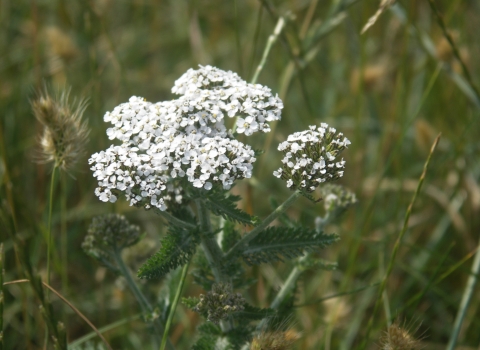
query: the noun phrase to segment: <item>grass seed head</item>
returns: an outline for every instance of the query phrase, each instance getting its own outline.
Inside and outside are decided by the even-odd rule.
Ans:
[[[250,350],[287,350],[291,349],[296,340],[300,337],[298,333],[291,329],[283,331],[279,331],[263,332],[253,338],[251,345]]]
[[[39,94],[38,98],[32,101],[32,107],[35,117],[43,126],[43,132],[40,138],[40,146],[41,148],[40,161],[47,163],[53,162],[55,167],[65,170],[70,169],[84,152],[84,147],[88,138],[89,130],[82,118],[87,103],[83,100],[70,102],[69,97],[70,90],[66,89],[52,97],[45,87],[44,91]]]
[[[420,339],[415,337],[414,334],[418,327],[413,329],[404,324],[403,325],[396,321],[391,325],[389,326],[384,336],[381,340],[381,350],[417,350],[422,349]]]

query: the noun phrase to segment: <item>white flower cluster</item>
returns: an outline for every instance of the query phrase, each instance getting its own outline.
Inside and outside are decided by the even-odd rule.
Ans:
[[[323,199],[323,204],[326,211],[342,210],[356,203],[357,199],[355,193],[344,187],[340,185],[334,184],[326,184],[320,188],[320,192]]]
[[[283,166],[274,172],[274,176],[281,178],[287,181],[287,187],[294,189],[299,188],[308,192],[312,192],[321,183],[334,180],[343,176],[345,163],[344,159],[338,160],[337,157],[351,142],[341,133],[336,133],[336,129],[328,126],[326,123],[322,123],[320,127],[310,126],[310,130],[299,132],[289,135],[287,141],[283,142],[279,145],[278,150],[283,152],[285,156],[282,160]]]
[[[189,69],[175,84],[172,91],[181,95],[178,99],[154,103],[148,102],[142,98],[134,96],[128,102],[115,107],[113,111],[105,114],[104,120],[114,125],[106,131],[110,140],[117,139],[123,142],[118,146],[111,145],[107,150],[91,155],[89,162],[99,185],[95,192],[102,201],[116,202],[118,192],[124,192],[131,205],[144,205],[146,209],[153,206],[165,211],[169,201],[180,203],[183,197],[177,185],[180,178],[186,178],[195,187],[210,190],[214,183],[222,184],[224,189],[230,189],[235,179],[251,177],[255,155],[251,147],[232,138],[224,123],[224,115],[237,118],[237,132],[249,135],[256,131],[269,132],[268,122],[279,119],[283,105],[279,97],[273,97],[269,89],[258,84],[248,84],[232,72],[226,72],[209,66],[195,70]]]

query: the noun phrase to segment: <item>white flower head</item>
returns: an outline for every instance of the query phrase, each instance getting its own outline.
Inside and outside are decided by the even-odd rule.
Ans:
[[[337,133],[336,129],[329,127],[326,123],[322,123],[320,127],[310,126],[309,130],[294,133],[288,136],[287,141],[282,142],[277,149],[285,154],[282,160],[283,166],[273,173],[276,177],[281,178],[287,181],[287,187],[291,189],[300,189],[306,192],[312,192],[321,183],[336,180],[344,175],[345,160],[339,159],[339,155],[351,142],[341,133]]]
[[[132,96],[127,103],[123,103],[104,115],[104,121],[113,124],[106,132],[111,141],[115,139],[122,141],[121,145],[112,145],[106,150],[93,154],[89,160],[93,174],[99,183],[95,193],[103,201],[115,202],[119,192],[123,192],[131,205],[143,206],[147,209],[154,207],[164,211],[174,203],[181,203],[183,196],[171,186],[185,180],[195,187],[210,190],[216,183],[229,190],[236,179],[251,178],[255,154],[251,147],[236,140],[228,133],[224,123],[224,116],[233,117],[239,115],[237,122],[239,133],[251,134],[255,132],[270,130],[267,122],[280,119],[280,113],[283,105],[279,97],[273,97],[269,89],[258,84],[254,85],[245,83],[236,73],[223,71],[213,67],[207,66],[195,71],[191,69],[176,81],[172,91],[182,96],[175,100],[152,103],[140,97]]]

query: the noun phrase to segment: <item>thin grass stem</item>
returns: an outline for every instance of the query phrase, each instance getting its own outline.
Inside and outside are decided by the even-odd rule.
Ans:
[[[105,333],[119,327],[129,323],[138,319],[142,316],[142,313],[140,313],[127,318],[125,318],[105,326],[98,329],[99,333]],[[77,339],[69,344],[69,348],[73,348],[77,347],[90,340],[94,338],[99,335],[95,332],[93,331]]]
[[[256,69],[252,78],[250,82],[252,84],[256,84],[259,75],[263,69],[266,62],[271,49],[276,41],[282,30],[285,24],[285,19],[282,17],[280,17],[273,32],[269,37],[266,45],[260,62]],[[232,128],[232,134],[236,131],[237,126],[236,122],[238,118],[238,115],[234,120]]]
[[[53,200],[54,186],[55,180],[56,164],[52,170],[50,186],[49,199],[48,223],[47,226],[47,268],[46,266],[47,274],[47,284],[50,284],[50,262],[52,251],[51,252],[52,240],[52,228],[51,230],[52,222]],[[47,349],[48,347],[49,336],[48,335],[48,327],[46,327],[45,330],[44,348]],[[45,298],[48,304],[49,300],[49,289],[47,289],[45,294]]]
[[[66,304],[81,318],[90,326],[101,339],[105,345],[109,350],[113,350],[109,344],[103,336],[99,331],[87,317],[81,312],[69,301],[51,286],[44,282],[41,282],[46,288],[54,293],[60,299]],[[18,280],[6,282],[3,283],[3,286],[31,282],[27,279]]]
[[[53,200],[54,188],[55,180],[56,166],[54,166],[52,172],[51,177],[49,197],[49,209],[48,213],[47,236],[47,284],[50,284],[50,258],[52,253],[51,249],[52,243],[52,222]],[[46,296],[47,301],[49,297],[49,292],[47,289]]]
[[[121,273],[125,278],[130,289],[139,303],[141,308],[143,312],[148,313],[154,312],[151,305],[148,300],[139,288],[137,284],[134,280],[130,271],[123,260],[119,252],[115,252],[114,257],[118,267]],[[164,333],[165,329],[158,319],[153,321],[153,326],[155,329],[155,333],[159,340],[163,343],[163,338],[160,340],[160,335]],[[173,345],[167,340],[169,350],[170,349],[174,349]]]
[[[4,279],[4,247],[3,243],[0,243],[0,350],[3,350],[4,346],[3,335],[3,324],[4,298],[4,291],[3,287]]]
[[[60,205],[60,222],[61,231],[60,229],[61,249],[61,261],[62,259],[61,267],[62,287],[62,291],[64,294],[68,294],[68,249],[67,226],[66,214],[67,206],[67,179],[65,173],[61,173],[60,176],[61,182]]]
[[[428,1],[438,23],[442,30],[443,35],[447,40],[452,49],[453,53],[455,57],[459,62],[462,68],[463,73],[469,84],[471,88],[475,93],[478,100],[480,100],[480,94],[475,84],[474,83],[470,73],[466,65],[460,55],[460,53],[452,37],[447,28],[442,15],[439,10],[434,0],[428,0]]]
[[[434,141],[426,161],[415,192],[406,212],[403,226],[396,241],[384,276],[381,282],[379,289],[377,300],[367,325],[366,334],[362,343],[360,349],[365,349],[368,342],[370,333],[373,326],[373,321],[377,310],[383,298],[382,297],[386,287],[386,284],[394,266],[396,256],[400,247],[404,236],[407,230],[410,216],[417,197],[422,187],[431,158],[440,138],[440,133]]]
[[[235,36],[237,55],[239,72],[241,77],[243,72],[242,53],[240,38],[240,29],[239,22],[238,9],[238,5],[237,0],[234,0],[234,4],[235,22]]]
[[[479,279],[480,265],[480,242],[476,252],[473,264],[472,263],[471,273],[468,279],[457,314],[449,341],[446,350],[451,350],[455,349],[458,338],[463,321],[466,315],[467,310],[473,295],[473,294],[478,277]]]
[[[183,267],[181,276],[173,302],[168,316],[163,336],[161,344],[159,349],[164,350],[167,342],[169,330],[173,319],[178,302],[180,298],[186,277],[188,271],[189,263],[188,261]]]

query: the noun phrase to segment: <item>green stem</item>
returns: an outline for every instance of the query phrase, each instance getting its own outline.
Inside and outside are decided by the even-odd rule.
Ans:
[[[98,329],[99,333],[105,333],[116,328],[129,323],[138,319],[143,315],[140,313],[127,318],[125,318],[110,324]],[[98,336],[97,332],[91,332],[77,339],[69,344],[69,348],[73,348],[78,347],[84,343]]]
[[[480,270],[480,243],[479,243],[472,267],[471,271],[459,308],[455,321],[452,332],[449,342],[447,346],[447,350],[451,350],[455,349],[456,344],[459,333],[464,319],[469,305],[472,297]]]
[[[195,229],[196,227],[195,225],[184,221],[175,217],[169,213],[165,211],[156,210],[157,214],[161,216],[171,223],[176,226],[181,227],[188,229]]]
[[[220,267],[223,265],[224,255],[217,241],[212,236],[212,231],[210,219],[210,213],[204,204],[201,199],[196,199],[195,202],[197,209],[200,223],[202,230],[201,244],[210,267],[215,277],[215,281],[218,283],[224,282],[228,282],[229,278],[222,272]],[[234,328],[233,320],[230,317],[229,319],[221,322],[221,327],[222,331],[227,332]]]
[[[139,303],[141,308],[144,313],[149,313],[153,312],[153,308],[145,296],[138,287],[138,286],[134,280],[130,271],[124,262],[118,250],[113,255],[121,274],[124,276],[130,289]],[[153,321],[153,325],[156,331],[155,334],[158,336],[164,332],[164,328],[158,319]],[[173,345],[168,341],[168,349],[174,349]],[[163,338],[161,341],[163,342]]]
[[[52,221],[53,201],[54,183],[55,179],[56,165],[52,169],[50,188],[49,199],[49,207],[47,233],[47,268],[46,266],[47,272],[47,284],[50,285],[50,262],[51,250],[52,240],[51,227]],[[48,346],[49,337],[48,334],[48,326],[45,330],[44,348],[46,349]],[[49,300],[49,290],[47,289],[45,293],[45,298],[48,304]]]
[[[130,272],[120,255],[120,252],[115,252],[114,255],[115,260],[121,273],[125,278],[130,289],[135,296],[141,307],[143,312],[150,312],[153,310],[150,304],[135,282]]]
[[[189,263],[186,263],[183,268],[181,278],[174,298],[173,303],[170,310],[163,335],[162,341],[160,346],[160,350],[164,350],[168,339],[168,333],[175,313],[176,307],[180,298],[180,297],[186,277],[188,271]]]
[[[202,231],[201,244],[213,273],[217,282],[224,282],[225,279],[219,268],[222,264],[223,254],[218,244],[215,240],[211,235],[212,231],[210,219],[210,214],[208,210],[203,203],[201,199],[196,199],[195,202],[197,208],[200,224]]]
[[[66,222],[67,194],[67,183],[65,174],[61,174],[61,194],[60,198],[61,210],[61,252],[62,262],[61,266],[62,284],[62,290],[64,295],[68,294],[68,251],[67,228]]]
[[[301,191],[296,190],[288,199],[274,210],[270,215],[251,231],[248,233],[228,251],[225,257],[226,260],[230,259],[240,250],[252,240],[260,233],[271,223],[278,217],[284,213],[301,195]]]
[[[47,229],[47,280],[46,284],[50,285],[50,263],[52,235],[51,231],[52,222],[53,200],[54,184],[55,178],[56,166],[55,165],[52,171],[50,187],[49,202],[48,224]],[[47,288],[46,295],[46,299],[48,300],[49,295],[49,291]]]
[[[4,281],[4,267],[3,265],[4,247],[2,242],[0,245],[0,350],[3,350],[4,346],[3,337],[3,319],[4,299],[3,285]]]
[[[269,37],[266,45],[260,62],[256,69],[254,74],[250,82],[252,84],[256,83],[259,75],[263,69],[269,54],[273,45],[276,41],[282,30],[285,24],[285,19],[282,17],[280,17],[277,22],[276,26],[273,33]],[[234,121],[232,129],[232,133],[235,133],[237,127],[236,122],[239,116],[237,116]]]

